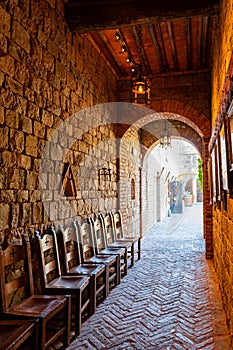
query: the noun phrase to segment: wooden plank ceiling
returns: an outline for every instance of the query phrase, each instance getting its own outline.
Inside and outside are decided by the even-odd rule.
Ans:
[[[207,0],[203,1],[195,0],[184,1],[158,0],[145,0],[141,1],[133,0],[92,0],[66,0],[66,18],[72,31],[77,31],[81,33],[88,33],[102,52],[120,78],[132,76],[132,69],[137,68],[141,61],[144,73],[151,77],[165,73],[207,70],[211,70],[211,49],[219,7],[219,0]]]

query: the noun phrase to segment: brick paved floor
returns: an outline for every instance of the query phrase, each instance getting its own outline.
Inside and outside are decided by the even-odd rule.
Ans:
[[[134,349],[143,350],[184,350],[230,350],[229,341],[218,283],[212,261],[206,261],[204,241],[202,237],[202,206],[200,202],[193,206],[185,209],[183,214],[174,214],[163,222],[159,223],[147,236],[142,239],[142,257],[123,279],[120,285],[112,291],[107,299],[97,309],[96,313],[83,324],[81,335],[67,349],[97,349],[130,350]]]

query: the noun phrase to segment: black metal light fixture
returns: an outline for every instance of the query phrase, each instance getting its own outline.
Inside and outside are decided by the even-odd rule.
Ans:
[[[126,59],[127,63],[131,66],[131,71],[135,77],[132,78],[131,95],[131,99],[132,103],[143,106],[147,106],[150,104],[150,100],[151,80],[146,77],[146,71],[143,56],[142,33],[142,29],[140,25],[138,28],[138,33],[139,59],[139,63],[135,62],[130,53],[125,40],[121,32],[118,29],[115,33],[115,39],[121,43],[121,52],[126,54]]]
[[[150,80],[143,76],[142,69],[142,65],[141,63],[138,67],[138,73],[137,77],[133,82],[131,90],[132,96],[132,103],[146,106],[150,104],[150,94],[151,84]]]
[[[137,75],[136,79],[133,79],[133,82],[131,90],[132,96],[132,102],[135,104],[147,106],[150,104],[150,99],[151,81],[146,76],[144,61],[143,56],[142,32],[142,30],[141,25],[140,27],[139,25],[138,36],[139,53],[140,57],[139,56],[140,63],[137,65],[136,70]]]
[[[103,181],[107,181],[107,180],[111,181],[111,168],[103,167],[102,168],[98,170],[99,180],[99,185],[102,178]]]
[[[161,134],[160,142],[160,146],[163,148],[171,147],[171,137],[168,130],[167,125],[167,121],[165,118],[164,123],[164,128]]]

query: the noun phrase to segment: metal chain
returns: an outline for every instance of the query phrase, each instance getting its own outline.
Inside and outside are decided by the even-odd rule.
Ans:
[[[143,57],[142,42],[142,29],[141,25],[139,25],[138,30],[139,47],[139,53],[140,59],[140,63],[143,64]]]

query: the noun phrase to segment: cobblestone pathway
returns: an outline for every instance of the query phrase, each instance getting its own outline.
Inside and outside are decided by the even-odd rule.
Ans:
[[[70,345],[68,349],[126,350],[136,349],[141,350],[203,350],[229,350],[229,339],[225,323],[225,319],[221,304],[221,299],[217,281],[212,262],[205,259],[205,249],[202,237],[202,204],[196,204],[192,207],[186,208],[183,214],[174,214],[165,221],[158,224],[142,241],[142,257],[129,272],[118,287],[113,290],[105,301],[98,307],[96,312],[83,326],[81,335]]]

